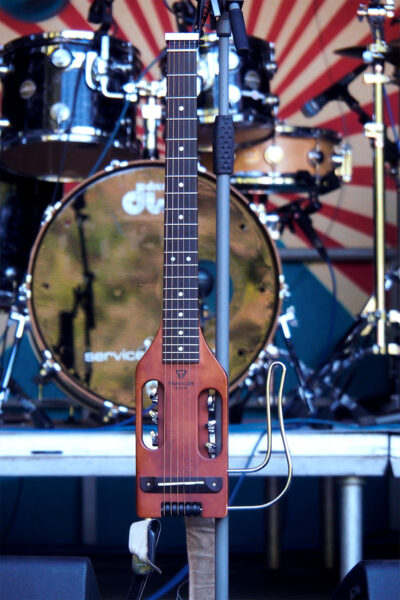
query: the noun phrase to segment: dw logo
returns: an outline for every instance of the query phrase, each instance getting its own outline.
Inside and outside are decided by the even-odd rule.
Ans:
[[[179,379],[184,379],[185,376],[187,372],[185,369],[178,369],[176,370],[176,374],[178,378]]]

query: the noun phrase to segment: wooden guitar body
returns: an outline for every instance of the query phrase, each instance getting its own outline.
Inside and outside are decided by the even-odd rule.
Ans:
[[[137,514],[144,517],[197,515],[205,517],[224,517],[227,511],[228,479],[227,475],[228,461],[227,435],[228,421],[228,409],[226,400],[228,396],[228,385],[226,373],[216,360],[200,332],[199,343],[200,359],[198,364],[165,364],[161,363],[162,349],[162,327],[154,340],[154,342],[138,364],[136,372],[136,399],[144,397],[143,389],[148,381],[158,381],[158,447],[151,449],[145,445],[142,412],[138,406],[136,423],[137,489]],[[217,444],[217,455],[212,459],[206,446],[209,439],[209,406],[210,390],[215,391],[214,398],[219,422],[214,424]],[[153,482],[148,486],[149,478],[153,478],[162,485],[153,489]],[[150,487],[154,491],[146,491]]]

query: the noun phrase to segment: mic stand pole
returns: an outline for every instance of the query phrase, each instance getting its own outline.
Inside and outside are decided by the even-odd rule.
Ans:
[[[229,373],[229,255],[230,233],[230,174],[224,173],[216,173],[217,179],[216,246],[216,357],[228,375]],[[221,519],[216,519],[215,528],[215,599],[220,600],[229,600],[229,516]],[[219,116],[229,115],[229,47],[230,25],[227,11],[224,11],[217,24],[217,34],[219,38]]]
[[[383,86],[390,80],[384,73],[386,45],[383,39],[383,26],[386,16],[392,16],[393,0],[388,0],[387,4],[383,5],[372,2],[367,8],[361,5],[357,13],[360,18],[366,17],[371,27],[374,43],[369,47],[372,57],[372,72],[364,75],[365,84],[372,84],[374,89],[373,97],[374,103],[374,121],[365,125],[365,135],[373,140],[374,195],[374,244],[375,266],[375,284],[376,306],[373,316],[376,326],[376,342],[373,347],[373,353],[383,355],[388,354],[388,348],[386,332],[387,322],[387,314],[385,300],[386,291],[385,286],[386,259],[385,254],[385,192],[384,169],[384,148],[385,132],[383,110]],[[400,348],[395,344],[391,344],[390,353],[400,354]]]
[[[219,110],[214,127],[213,160],[215,173],[217,177],[216,248],[216,357],[228,375],[229,373],[229,258],[230,236],[230,178],[233,172],[234,146],[234,138],[233,121],[229,111],[229,41],[231,29],[238,54],[248,53],[248,43],[241,8],[243,1],[222,0],[219,4],[216,0],[210,0],[214,17],[219,17],[217,21],[217,33],[219,40]],[[228,517],[220,519],[216,519],[215,532],[215,596],[217,600],[229,600],[229,524]]]

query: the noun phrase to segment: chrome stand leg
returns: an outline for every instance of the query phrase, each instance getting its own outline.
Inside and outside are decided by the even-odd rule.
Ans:
[[[280,531],[279,520],[279,504],[277,503],[269,508],[266,513],[267,527],[267,568],[273,570],[277,570],[280,566],[280,542],[279,535]],[[267,487],[267,498],[273,498],[277,496],[279,492],[278,477],[267,477],[266,483]]]
[[[340,480],[341,501],[340,530],[341,535],[340,544],[340,580],[350,571],[362,558],[362,491],[363,479],[359,477],[350,476]]]
[[[321,481],[322,503],[323,509],[322,520],[324,566],[328,569],[333,569],[335,561],[335,546],[334,531],[335,519],[334,496],[334,481],[332,477],[323,477]]]

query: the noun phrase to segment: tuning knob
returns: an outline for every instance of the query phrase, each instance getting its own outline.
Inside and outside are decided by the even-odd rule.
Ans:
[[[207,426],[209,434],[215,434],[216,422],[215,420],[209,420],[207,424]]]
[[[216,444],[211,442],[206,442],[205,445],[206,449],[207,448],[209,455],[210,458],[215,458],[216,456]]]
[[[153,423],[157,425],[158,423],[158,411],[151,409],[149,410],[149,414]]]

